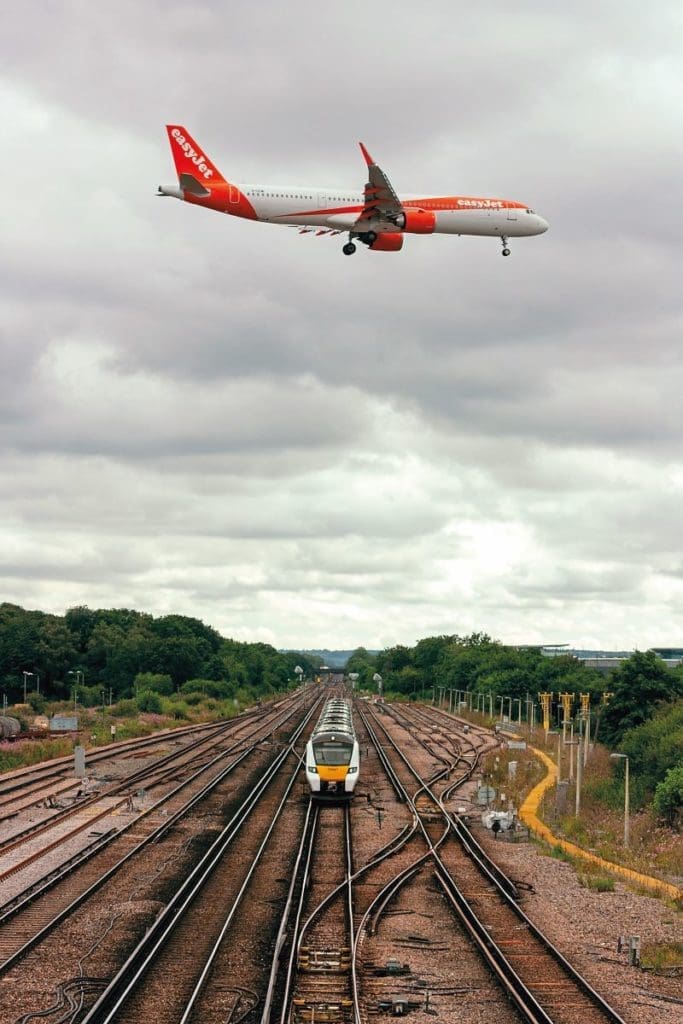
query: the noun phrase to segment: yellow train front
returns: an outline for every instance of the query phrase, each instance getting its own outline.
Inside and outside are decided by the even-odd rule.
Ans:
[[[332,698],[326,702],[312,735],[306,746],[306,777],[314,800],[323,802],[342,802],[351,798],[359,777],[359,746],[355,735],[351,703],[343,698]]]

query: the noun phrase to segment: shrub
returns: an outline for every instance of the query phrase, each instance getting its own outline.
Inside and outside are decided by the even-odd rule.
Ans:
[[[605,875],[578,874],[578,881],[584,887],[599,892],[613,892],[615,888],[615,883],[612,877]]]
[[[190,720],[190,714],[188,704],[184,701],[169,701],[163,701],[164,713],[172,717],[176,720]]]
[[[141,712],[145,712],[153,714],[160,714],[162,711],[162,700],[158,693],[151,691],[143,691],[136,699],[137,708]]]
[[[184,701],[185,705],[194,706],[201,704],[203,700],[203,695],[199,692],[190,692],[186,693],[183,693]]]
[[[136,692],[153,692],[168,696],[172,694],[174,689],[172,679],[170,675],[147,672],[136,675],[134,685]]]
[[[683,763],[669,769],[663,781],[658,784],[655,790],[653,805],[657,815],[669,824],[673,824],[683,813]]]
[[[117,702],[114,711],[118,717],[129,718],[137,717],[138,711],[138,706],[135,699],[124,699]]]

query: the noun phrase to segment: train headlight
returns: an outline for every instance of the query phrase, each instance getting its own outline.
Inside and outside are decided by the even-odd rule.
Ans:
[[[307,770],[309,773],[316,774],[318,773],[317,768],[315,765],[309,765],[308,767],[307,765]]]
[[[356,767],[349,767],[348,770],[348,774],[358,773],[358,768]]]

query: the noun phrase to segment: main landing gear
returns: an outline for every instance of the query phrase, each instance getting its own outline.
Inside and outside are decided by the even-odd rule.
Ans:
[[[502,250],[502,256],[509,256],[511,251],[508,246],[508,240],[507,236],[501,235],[501,242],[503,247]]]
[[[367,246],[371,247],[377,239],[377,233],[370,229],[369,231],[350,234],[348,242],[343,246],[342,250],[345,255],[353,255],[356,251],[357,248],[353,241],[354,237]]]

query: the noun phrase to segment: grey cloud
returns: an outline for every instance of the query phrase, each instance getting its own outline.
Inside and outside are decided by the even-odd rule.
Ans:
[[[5,27],[0,103],[12,147],[1,219],[0,527],[6,596],[55,609],[83,600],[200,614],[224,630],[282,642],[378,643],[471,626],[526,641],[560,623],[574,636],[632,637],[673,628],[681,609],[679,566],[681,315],[675,211],[680,205],[679,6],[661,3],[654,18],[637,3],[577,4],[563,12],[534,1],[467,11],[444,1],[423,14],[388,3],[344,5],[335,11],[303,4],[197,3],[124,3],[113,10],[68,3],[43,6],[40,33],[22,8]],[[174,180],[163,124],[183,121],[226,173],[238,179],[361,185],[365,174],[355,140],[362,138],[400,189],[510,195],[533,205],[552,222],[546,237],[515,241],[511,259],[501,260],[495,239],[407,238],[402,254],[340,256],[340,241],[238,222],[153,196],[157,182]]]

